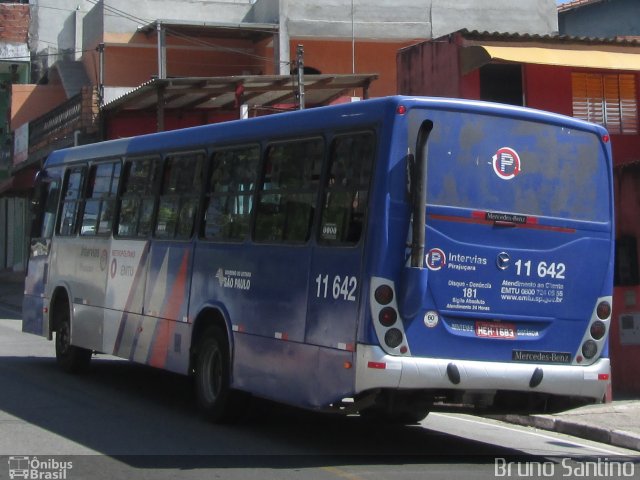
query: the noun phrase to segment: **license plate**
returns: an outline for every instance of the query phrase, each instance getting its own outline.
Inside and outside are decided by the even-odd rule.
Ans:
[[[475,328],[476,336],[486,338],[509,339],[516,339],[516,327],[514,324],[498,322],[490,322],[476,321]]]

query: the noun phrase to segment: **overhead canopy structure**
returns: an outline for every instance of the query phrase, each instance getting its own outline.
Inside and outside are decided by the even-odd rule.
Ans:
[[[462,70],[465,74],[494,60],[511,62],[563,66],[583,68],[626,70],[640,70],[640,52],[622,52],[598,50],[565,49],[548,47],[480,45],[464,46],[461,50],[461,62]]]
[[[242,104],[260,108],[274,108],[284,105],[295,105],[297,101],[297,77],[285,75],[251,75],[250,76],[198,77],[153,79],[105,105],[104,112],[112,114],[123,111],[158,110],[159,122],[159,131],[162,127],[162,119],[165,110],[184,110],[212,109],[231,110]],[[378,74],[351,74],[337,75],[320,74],[316,75],[304,75],[305,104],[309,106],[325,105],[342,96],[351,96],[356,89],[362,89],[362,97],[367,99],[369,84],[378,78]]]
[[[239,39],[247,39],[255,41],[270,37],[279,32],[279,25],[270,23],[252,23],[248,22],[240,23],[209,22],[205,21],[186,21],[167,19],[158,19],[144,26],[138,28],[139,31],[149,34],[154,32],[161,27],[169,30],[169,33],[179,36],[187,36],[200,39],[208,37]]]
[[[30,167],[15,172],[12,176],[5,180],[0,182],[0,195],[10,194],[17,195],[26,195],[33,186],[35,177],[36,169],[35,167]]]

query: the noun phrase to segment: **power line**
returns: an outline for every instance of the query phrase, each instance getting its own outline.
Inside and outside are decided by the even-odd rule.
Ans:
[[[83,53],[95,51],[92,49],[88,50],[84,50],[68,51],[56,53],[40,54],[33,54],[28,56],[8,57],[0,57],[0,62],[19,61],[29,61],[35,58],[43,58],[57,56],[63,56],[78,53]]]
[[[236,49],[229,47],[225,47],[211,43],[190,35],[182,33],[170,28],[165,28],[166,32],[174,37],[183,39],[193,44],[210,48],[216,50],[248,56],[259,60],[270,61],[271,58],[247,52],[240,49]],[[138,24],[148,24],[153,23],[153,21],[136,16],[111,6],[103,2],[104,8],[115,15]],[[256,29],[248,28],[247,30],[259,32],[270,32],[270,30],[255,28]],[[86,0],[97,6],[99,0]],[[235,27],[229,26],[222,26],[221,28],[233,29]],[[280,61],[281,64],[290,64],[290,61]]]

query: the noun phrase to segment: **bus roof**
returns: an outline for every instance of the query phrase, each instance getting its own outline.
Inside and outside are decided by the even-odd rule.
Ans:
[[[570,128],[590,131],[603,136],[607,132],[603,127],[559,114],[523,107],[472,100],[431,97],[392,96],[350,103],[282,113],[244,120],[237,120],[107,141],[53,151],[44,164],[48,167],[87,160],[128,155],[142,155],[159,150],[195,149],[214,144],[222,145],[254,140],[258,131],[260,136],[274,139],[313,134],[326,128],[343,129],[373,124],[394,113],[400,104],[408,108],[419,108],[460,111],[509,117],[558,125]]]

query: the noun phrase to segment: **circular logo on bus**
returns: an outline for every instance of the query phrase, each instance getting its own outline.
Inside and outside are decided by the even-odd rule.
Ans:
[[[430,270],[435,271],[439,270],[446,265],[446,255],[442,249],[436,248],[432,248],[426,256],[426,262],[427,266]]]
[[[424,322],[425,326],[429,328],[433,328],[436,327],[439,321],[439,316],[437,312],[435,311],[427,311],[424,317]]]
[[[520,158],[517,152],[511,148],[507,147],[501,147],[492,158],[493,170],[499,178],[506,180],[512,179],[520,173],[521,173],[521,163]]]
[[[106,269],[108,260],[108,253],[106,249],[103,249],[101,253],[100,260],[100,267],[101,271],[104,271]]]

